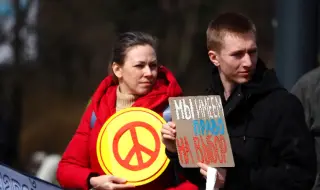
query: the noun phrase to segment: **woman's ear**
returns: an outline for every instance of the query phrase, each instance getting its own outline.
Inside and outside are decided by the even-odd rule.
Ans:
[[[210,50],[209,49],[208,54],[209,58],[212,63],[216,66],[218,67],[220,65],[218,59],[218,55],[216,51]]]
[[[112,70],[114,74],[118,79],[122,78],[122,69],[120,65],[118,63],[114,62],[112,64]]]

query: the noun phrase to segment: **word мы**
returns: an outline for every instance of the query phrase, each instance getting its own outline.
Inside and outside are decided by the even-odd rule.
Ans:
[[[185,99],[180,99],[174,100],[176,119],[179,120],[188,120],[192,119],[192,120],[204,118],[210,118],[210,119],[223,117],[223,109],[221,105],[221,99],[217,96],[212,96],[210,97],[205,97],[198,99],[191,99],[193,98]]]

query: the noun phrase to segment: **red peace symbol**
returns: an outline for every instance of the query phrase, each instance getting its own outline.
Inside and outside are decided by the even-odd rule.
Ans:
[[[115,134],[113,144],[113,150],[115,158],[121,166],[122,166],[128,169],[128,170],[135,171],[141,170],[147,168],[155,161],[158,156],[160,149],[160,139],[158,134],[154,128],[148,124],[144,122],[138,121],[134,121],[136,122],[131,122],[125,125]],[[144,146],[139,143],[138,138],[135,127],[142,127],[146,129],[151,133],[154,138],[155,142],[155,150],[151,150],[148,148]],[[129,130],[132,138],[133,144],[133,146],[127,155],[124,159],[121,158],[118,150],[119,146],[119,141],[122,135]],[[150,159],[146,162],[144,162],[142,156],[142,151],[150,156]],[[130,162],[134,155],[136,155],[138,163],[137,165],[131,165]]]

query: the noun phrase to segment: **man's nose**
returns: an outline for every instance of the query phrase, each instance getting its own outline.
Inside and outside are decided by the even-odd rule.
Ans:
[[[251,67],[253,63],[251,57],[248,53],[246,53],[243,58],[243,65],[246,67]]]

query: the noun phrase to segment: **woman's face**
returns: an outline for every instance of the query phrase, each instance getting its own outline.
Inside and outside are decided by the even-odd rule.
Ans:
[[[138,96],[144,95],[151,91],[152,88],[156,81],[158,72],[156,52],[150,45],[139,45],[132,47],[127,50],[123,65],[121,67],[118,63],[113,63],[112,68],[114,73],[118,79],[121,92],[128,94],[140,95]]]

